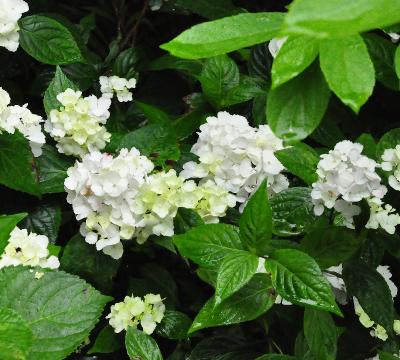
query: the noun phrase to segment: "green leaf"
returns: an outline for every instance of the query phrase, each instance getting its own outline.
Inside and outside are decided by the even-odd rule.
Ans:
[[[274,154],[286,169],[286,170],[295,175],[301,179],[308,185],[310,185],[316,181],[317,181],[318,177],[316,173],[317,165],[320,159],[319,156],[313,148],[303,143],[297,143],[292,146],[281,150],[276,151]]]
[[[194,320],[189,332],[192,333],[203,328],[221,326],[240,323],[255,319],[270,309],[275,302],[275,298],[272,294],[271,282],[265,274],[256,274],[246,285],[231,297],[227,299],[215,307],[214,297],[207,301]]]
[[[0,169],[3,169],[0,173],[0,184],[4,185],[12,189],[34,195],[39,197],[41,193],[39,188],[38,177],[36,166],[28,141],[18,132],[12,135],[6,133],[0,134]]]
[[[129,79],[135,76],[135,69],[140,59],[140,54],[136,48],[130,48],[121,52],[116,58],[113,65],[113,74],[117,76]]]
[[[332,266],[336,266],[346,261],[356,252],[360,245],[359,241],[355,236],[354,231],[348,229],[344,227],[328,226],[330,227],[317,228],[306,235],[301,243],[301,249],[314,258],[320,267],[324,269]]]
[[[39,205],[32,210],[24,222],[25,227],[31,232],[44,235],[48,237],[51,243],[55,243],[58,237],[58,234],[61,221],[61,213],[60,204],[53,202],[44,202]]]
[[[281,138],[289,141],[301,140],[305,138],[315,130],[319,124],[327,108],[330,95],[329,89],[317,65],[314,64],[300,75],[286,83],[270,91],[267,101],[267,107],[266,114],[268,123],[275,134]]]
[[[244,247],[254,253],[261,254],[270,239],[272,235],[272,214],[270,205],[267,196],[266,181],[263,182],[255,193],[251,197],[244,209],[240,221],[240,236]]]
[[[199,78],[204,93],[208,100],[217,108],[224,107],[226,98],[228,91],[239,85],[240,77],[239,69],[234,61],[228,55],[221,55],[219,56],[210,58],[206,60]]]
[[[343,269],[343,276],[348,292],[357,298],[362,308],[375,323],[379,324],[385,328],[389,334],[393,333],[394,312],[393,301],[390,290],[384,278],[373,268],[359,260],[353,260],[353,261],[346,263]]]
[[[26,360],[33,341],[33,335],[31,327],[27,323],[17,312],[11,309],[3,307],[0,307],[0,358],[7,360]]]
[[[179,208],[176,215],[174,219],[174,233],[177,234],[183,234],[190,230],[191,228],[202,225],[205,223],[197,212],[191,209],[183,208]]]
[[[169,126],[171,123],[171,119],[168,114],[154,106],[142,102],[136,101],[135,100],[135,105],[141,110],[147,119],[150,124],[157,124],[161,126]]]
[[[248,67],[248,71],[251,76],[256,76],[264,80],[267,86],[271,83],[271,70],[272,62],[270,53],[268,47],[268,42],[264,42],[266,43],[259,44],[251,48],[250,55],[247,66]]]
[[[300,74],[303,71],[310,65],[311,65],[318,55],[319,49],[319,41],[316,39],[301,35],[299,36],[291,36],[284,42],[272,64],[272,85],[274,88],[279,86]]]
[[[40,187],[42,194],[53,193],[59,193],[64,192],[64,181],[67,176],[67,171],[69,167],[73,166],[73,160],[61,154],[53,147],[49,145],[45,144],[42,148],[43,152],[41,156],[36,159],[39,170]]]
[[[175,235],[173,238],[174,243],[177,247],[181,255],[187,257],[201,266],[208,267],[213,267],[219,265],[226,255],[236,250],[243,250],[238,230],[236,227],[226,224],[209,224],[205,225],[201,225],[188,231],[182,235]]]
[[[396,45],[390,41],[382,37],[375,34],[364,34],[363,37],[374,65],[376,78],[383,84],[387,87],[393,90],[399,90],[399,86],[400,82],[395,70],[394,59],[396,49]]]
[[[68,78],[63,72],[59,66],[57,66],[55,74],[53,79],[46,90],[44,96],[44,105],[47,115],[49,115],[52,109],[57,109],[62,105],[57,99],[57,95],[63,92],[67,89],[70,88],[74,90],[79,90],[77,86],[70,80]]]
[[[240,8],[234,6],[231,0],[221,0],[217,1],[209,0],[199,0],[195,1],[189,0],[177,0],[174,4],[174,6],[178,5],[190,11],[208,19],[215,19],[224,17],[236,14],[245,11]]]
[[[381,351],[378,351],[379,355],[379,360],[397,360],[398,358],[398,356],[393,355],[389,353]]]
[[[130,359],[135,360],[139,359],[142,360],[162,360],[163,358],[156,342],[148,335],[143,332],[132,327],[128,327],[128,329],[125,338],[125,343],[128,354]]]
[[[384,134],[378,142],[376,152],[377,150],[377,159],[380,161],[383,154],[386,149],[394,149],[399,143],[400,145],[400,128],[396,128],[389,131]]]
[[[96,82],[97,84],[100,74],[100,67],[97,65],[77,63],[72,64],[68,65],[62,67],[62,70],[67,77],[82,91],[88,90]]]
[[[7,246],[10,234],[15,227],[16,227],[18,223],[28,215],[27,213],[17,213],[19,214],[7,215],[1,215],[0,218],[0,255],[2,254],[6,246]]]
[[[265,263],[266,270],[272,275],[272,284],[281,297],[295,304],[311,307],[325,311],[329,311],[338,315],[342,315],[340,310],[337,305],[329,283],[325,278],[315,260],[303,252],[293,249],[283,249],[279,250],[275,250]]]
[[[290,33],[312,35],[320,37],[337,37],[356,34],[362,32],[391,25],[400,22],[400,3],[396,0],[355,0],[351,1],[341,0],[295,0],[290,6],[289,12],[285,18],[284,31]]]
[[[185,139],[197,131],[202,124],[206,122],[207,117],[210,116],[205,107],[206,106],[198,106],[200,107],[185,114],[173,121],[173,125],[177,138],[181,140]]]
[[[270,200],[273,218],[273,234],[280,236],[295,236],[301,234],[307,226],[313,223],[316,219],[313,210],[314,205],[313,205],[311,197],[311,191],[309,188],[301,187],[292,187],[274,195]]]
[[[397,46],[395,53],[394,61],[395,71],[399,79],[400,77],[400,46]]]
[[[153,60],[146,66],[146,70],[155,71],[170,69],[177,70],[181,72],[185,73],[189,75],[195,76],[199,75],[202,69],[202,62],[199,60],[194,60],[182,59],[168,54],[163,56],[162,56]]]
[[[131,149],[132,147],[136,147],[141,153],[143,155],[150,157],[156,166],[165,166],[167,160],[175,161],[179,159],[180,153],[175,134],[172,127],[162,126],[158,124],[150,124],[129,133],[123,137],[118,147],[118,152],[123,148]]]
[[[320,44],[320,61],[321,69],[332,91],[340,98],[342,102],[350,107],[354,112],[358,113],[359,109],[368,99],[372,94],[375,83],[375,73],[373,64],[364,41],[360,35],[353,35],[346,38],[325,40]]]
[[[363,145],[363,149],[362,153],[368,157],[372,159],[376,159],[376,149],[377,145],[375,140],[371,134],[367,133],[362,133],[356,140],[356,142],[361,144]]]
[[[85,57],[83,53],[84,45],[71,28],[57,18],[41,15],[24,16],[19,22],[20,32],[20,46],[31,56],[41,62],[46,64],[57,65],[68,64],[78,62],[86,62]]]
[[[173,55],[184,58],[191,59],[210,57],[230,52],[239,49],[261,43],[271,39],[278,34],[283,18],[283,13],[264,13],[260,13],[242,14],[196,25],[187,30],[171,41],[165,44],[161,45],[161,48],[168,51]]]
[[[328,313],[317,310],[306,308],[304,314],[304,334],[312,354],[314,355],[316,359],[335,360],[337,351],[337,330],[331,315]]]
[[[254,360],[296,360],[296,358],[294,356],[282,354],[274,354],[270,353],[272,354],[266,354],[261,356]]]
[[[61,269],[72,274],[78,275],[99,289],[107,293],[111,292],[113,285],[113,280],[116,275],[120,264],[120,260],[115,260],[109,256],[96,250],[96,247],[90,244],[86,243],[84,239],[80,235],[76,235],[70,239],[64,249],[62,257],[60,260],[61,265]]]
[[[217,279],[215,293],[215,304],[217,305],[231,296],[249,282],[257,270],[259,260],[257,256],[246,251],[240,251],[238,250],[225,256],[218,269]]]
[[[187,315],[179,311],[175,311],[167,310],[160,324],[158,324],[155,330],[156,334],[165,338],[173,340],[180,340],[188,338],[188,331],[191,325],[192,321]]]
[[[103,310],[104,306],[111,298],[102,295],[84,281],[75,276],[59,271],[49,272],[45,271],[44,275],[39,279],[35,279],[35,272],[25,267],[7,267],[0,270],[0,306],[10,308],[18,312],[21,316],[32,329],[34,338],[28,360],[59,360],[64,359],[71,353],[87,338],[97,322]]]
[[[114,331],[114,330],[111,326],[107,325],[100,332],[97,336],[95,342],[92,347],[88,350],[88,354],[101,353],[101,354],[112,353],[120,349],[122,346],[119,340],[118,336]]]

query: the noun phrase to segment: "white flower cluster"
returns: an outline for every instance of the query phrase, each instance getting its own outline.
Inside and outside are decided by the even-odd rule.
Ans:
[[[33,233],[28,234],[28,230],[15,227],[11,233],[6,247],[0,259],[0,268],[8,266],[17,266],[19,265],[54,269],[58,268],[60,264],[58,258],[55,256],[49,256],[48,246],[49,242],[48,238],[46,236]]]
[[[132,101],[133,97],[131,92],[128,90],[135,88],[137,82],[135,78],[127,79],[116,76],[109,76],[111,77],[104,76],[100,76],[99,80],[103,97],[107,98],[112,99],[115,93],[119,102],[125,102]]]
[[[387,190],[385,186],[381,184],[381,179],[375,170],[378,165],[375,161],[362,154],[363,145],[345,140],[336,144],[335,148],[328,153],[322,155],[317,167],[318,181],[312,184],[313,188],[311,194],[314,205],[314,211],[316,215],[321,215],[325,208],[332,209],[332,208],[341,213],[345,221],[345,225],[351,227],[353,223],[353,216],[358,215],[361,209],[356,205],[353,204],[365,199],[375,198],[382,199]]]
[[[367,200],[370,207],[370,217],[368,223],[366,224],[366,228],[377,229],[380,227],[390,234],[395,234],[396,226],[400,224],[400,216],[392,206],[388,204],[384,204],[380,199],[376,198],[372,198]]]
[[[283,148],[282,141],[274,135],[268,125],[262,125],[258,128],[254,128],[249,125],[245,117],[237,115],[232,115],[226,112],[219,112],[216,117],[208,117],[206,123],[200,126],[199,138],[190,151],[199,157],[199,163],[191,161],[183,165],[183,171],[179,174],[186,178],[201,178],[200,184],[206,181],[211,180],[224,189],[236,195],[239,202],[244,203],[258,187],[265,178],[268,182],[268,188],[271,193],[277,193],[287,188],[289,184],[287,178],[280,173],[285,169],[275,156],[274,152]]]
[[[116,259],[122,257],[123,249],[120,239],[127,240],[135,237],[138,243],[143,243],[151,235],[173,236],[174,232],[173,220],[179,207],[197,210],[206,222],[216,222],[219,216],[224,216],[227,208],[235,206],[236,200],[234,196],[210,181],[199,186],[193,181],[177,176],[174,170],[150,174],[154,168],[153,163],[133,147],[130,151],[123,149],[117,157],[97,152],[90,153],[68,170],[68,176],[65,182],[65,187],[68,194],[67,200],[72,206],[78,220],[86,219],[81,228],[81,232],[87,242],[96,245],[97,250],[102,251]]]
[[[280,49],[284,43],[287,39],[287,37],[283,37],[279,38],[275,38],[271,39],[268,45],[268,49],[273,58],[275,58],[277,55]]]
[[[400,145],[398,145],[393,149],[386,149],[382,157],[383,162],[382,162],[381,166],[384,171],[391,172],[388,179],[389,184],[394,190],[400,191]]]
[[[116,333],[126,330],[130,326],[136,327],[140,324],[144,332],[149,335],[153,333],[158,323],[160,323],[164,316],[165,308],[160,295],[146,294],[143,301],[140,297],[126,296],[124,300],[111,306],[111,311],[106,317]]]
[[[36,158],[42,154],[42,147],[45,142],[45,136],[42,131],[41,124],[43,120],[40,116],[33,114],[27,107],[27,103],[23,106],[13,105],[15,106],[10,106],[11,99],[8,93],[4,89],[0,88],[0,133],[4,131],[8,133],[12,134],[17,130],[28,140],[33,154]]]
[[[21,15],[29,10],[29,6],[25,1],[21,0],[0,0],[0,46],[5,48],[10,51],[14,52],[18,49],[19,43],[19,32],[18,20],[23,16]]]
[[[103,149],[111,136],[103,125],[105,124],[110,115],[109,110],[111,103],[111,99],[103,97],[99,98],[93,95],[86,97],[82,97],[82,92],[71,89],[67,90],[57,95],[57,100],[63,105],[58,109],[51,110],[50,115],[45,124],[45,129],[57,142],[57,147],[60,152],[69,155],[82,156],[90,152]]]

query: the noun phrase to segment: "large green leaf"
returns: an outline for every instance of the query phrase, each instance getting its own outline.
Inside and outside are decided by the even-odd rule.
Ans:
[[[21,220],[25,218],[28,214],[26,213],[17,213],[19,214],[7,215],[1,215],[0,218],[0,255],[2,254],[4,250],[7,245],[9,237],[11,232]]]
[[[181,255],[187,257],[199,265],[206,267],[218,266],[225,256],[237,250],[243,250],[242,244],[239,235],[238,229],[232,225],[222,224],[208,224],[196,227],[181,235],[175,235],[173,238],[174,243],[177,247]]]
[[[281,192],[273,196],[270,200],[273,218],[273,234],[280,236],[293,236],[301,234],[307,226],[313,223],[316,219],[313,210],[314,205],[313,205],[311,197],[311,191],[309,188],[301,187],[292,187]]]
[[[273,252],[270,258],[266,260],[265,264],[266,270],[272,275],[272,283],[277,292],[285,299],[295,304],[300,305],[307,306],[341,315],[341,312],[337,305],[329,283],[325,278],[315,260],[305,253],[294,249],[281,249]]]
[[[393,301],[390,290],[384,278],[373,268],[359,260],[355,260],[344,265],[343,272],[343,276],[348,292],[357,298],[362,308],[375,323],[379,324],[385,328],[389,334],[393,333],[394,312]]]
[[[215,293],[215,303],[219,304],[236,292],[246,284],[247,284],[256,272],[259,260],[257,256],[246,251],[240,251],[238,250],[225,256],[218,269]]]
[[[20,43],[22,48],[31,56],[42,63],[56,65],[68,64],[78,62],[85,62],[85,57],[83,53],[84,46],[79,37],[75,34],[74,30],[63,21],[58,18],[42,15],[34,15],[24,17],[19,21],[20,31]]]
[[[40,191],[37,171],[35,161],[28,142],[19,132],[12,135],[6,133],[0,134],[0,170],[0,184],[4,185],[12,189],[24,192],[36,196],[40,196],[41,192]]]
[[[143,332],[132,327],[128,327],[128,329],[125,338],[125,343],[128,354],[130,359],[135,360],[139,359],[142,360],[162,360],[163,358],[156,342],[148,335]]]
[[[355,0],[351,1],[343,0],[295,0],[291,5],[284,24],[285,32],[312,35],[320,37],[337,37],[355,34],[377,28],[388,26],[400,22],[400,3],[396,0]]]
[[[272,233],[272,211],[267,196],[266,181],[264,181],[259,188],[251,197],[243,211],[243,213],[240,219],[240,234],[244,247],[255,253],[261,254],[267,243],[271,239]]]
[[[302,250],[307,253],[315,259],[321,268],[326,268],[339,265],[349,259],[356,251],[359,248],[360,244],[359,240],[355,236],[355,232],[344,227],[329,226],[329,227],[316,228],[316,229],[308,233],[304,238],[301,243]]]
[[[39,170],[40,187],[42,194],[53,193],[59,193],[64,192],[64,181],[67,176],[67,171],[69,167],[73,166],[73,160],[61,154],[53,147],[47,144],[45,144],[42,149],[43,151],[42,155],[36,159]]]
[[[10,308],[18,312],[21,316],[32,329],[34,336],[34,340],[30,351],[29,360],[59,360],[64,359],[72,352],[86,339],[98,320],[103,310],[104,306],[111,298],[102,295],[88,284],[77,277],[61,271],[47,272],[39,279],[35,279],[35,272],[28,268],[19,266],[20,267],[7,267],[0,270],[0,306]]]
[[[59,228],[61,223],[61,211],[59,203],[51,202],[47,201],[42,203],[29,212],[28,216],[24,222],[24,225],[29,231],[44,235],[48,237],[51,243],[55,243],[58,237]]]
[[[57,95],[63,92],[69,88],[74,90],[78,90],[77,86],[70,80],[68,78],[63,72],[59,66],[57,66],[55,74],[53,78],[45,92],[44,97],[44,106],[47,114],[49,115],[51,110],[59,108],[61,104],[57,99]]]
[[[274,154],[286,169],[288,171],[303,180],[306,184],[310,185],[315,182],[318,178],[316,173],[317,165],[320,159],[317,152],[311,147],[303,143],[297,143],[290,147],[280,150],[276,151]]]
[[[27,323],[17,312],[9,308],[0,307],[0,358],[6,360],[26,360],[33,341],[33,335],[31,327]]]
[[[190,327],[192,320],[188,316],[181,312],[177,311],[167,310],[160,324],[158,324],[155,330],[156,334],[165,338],[175,340],[179,340],[184,339],[188,337],[188,331]]]
[[[65,247],[61,260],[61,269],[81,277],[99,289],[107,293],[111,292],[113,285],[113,280],[118,270],[120,264],[120,260],[115,260],[109,256],[96,250],[95,246],[88,244],[80,235],[76,235],[70,239]]]
[[[320,122],[327,108],[330,95],[329,89],[318,66],[315,64],[309,68],[297,77],[270,91],[267,101],[266,115],[268,123],[275,134],[279,137],[283,139],[292,141],[304,139],[316,129]]]
[[[308,67],[315,59],[318,55],[319,49],[319,41],[315,39],[301,35],[299,36],[290,36],[283,44],[273,62],[271,71],[272,75],[272,86],[277,87],[282,84],[295,77]]]
[[[322,40],[320,47],[320,61],[321,69],[332,91],[341,99],[343,103],[349,106],[353,111],[358,112],[360,108],[368,99],[372,94],[375,82],[375,76],[374,67],[364,41],[359,34],[339,39]]]
[[[161,48],[168,51],[172,54],[179,57],[191,59],[201,58],[214,56],[230,52],[244,47],[248,47],[271,39],[278,34],[283,18],[283,13],[250,13],[248,14],[241,14],[196,25],[180,34],[179,36],[167,43],[162,45]]]
[[[258,317],[267,311],[274,305],[275,298],[272,294],[272,287],[269,278],[264,274],[256,274],[246,285],[231,297],[227,299],[216,307],[214,297],[207,301],[194,320],[189,332],[193,332],[204,328],[220,326],[239,323],[252,320]]]
[[[336,360],[337,344],[337,335],[338,333],[334,322],[331,315],[328,313],[317,310],[306,308],[304,314],[304,334],[311,352],[315,357],[317,359],[332,360]]]

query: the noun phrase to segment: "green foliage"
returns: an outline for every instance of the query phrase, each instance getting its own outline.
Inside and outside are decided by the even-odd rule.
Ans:
[[[28,214],[26,213],[19,213],[21,214],[5,215],[1,215],[0,218],[0,253],[2,253],[7,245],[10,233],[21,220],[25,218]]]
[[[132,327],[129,327],[125,338],[126,348],[130,359],[134,360],[138,358],[145,360],[162,360],[163,358],[159,349],[156,342],[149,336],[143,332]]]

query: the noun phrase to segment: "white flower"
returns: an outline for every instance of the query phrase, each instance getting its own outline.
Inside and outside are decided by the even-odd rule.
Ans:
[[[117,303],[111,306],[111,312],[106,317],[116,333],[126,330],[130,326],[136,327],[140,324],[144,332],[149,335],[152,334],[155,329],[157,324],[160,323],[164,316],[165,310],[165,306],[163,303],[160,295],[146,294],[143,301],[140,297],[132,297],[126,296],[123,302]]]
[[[59,267],[59,259],[55,256],[49,256],[48,246],[49,242],[48,238],[46,236],[33,233],[28,234],[27,230],[16,227],[11,233],[6,247],[0,259],[0,268],[7,266],[17,266],[19,265],[54,269]]]
[[[111,76],[109,77],[105,76],[101,76],[99,79],[100,84],[102,93],[104,97],[112,99],[115,93],[117,97],[119,102],[125,102],[132,101],[132,94],[129,90],[136,87],[136,78],[127,79],[116,76]]]
[[[21,0],[0,0],[0,46],[4,47],[8,50],[14,52],[16,51],[19,45],[19,32],[18,20],[23,16],[21,15],[29,10],[29,6],[25,1]]]
[[[400,224],[400,216],[393,207],[388,204],[384,204],[380,199],[376,198],[372,198],[368,200],[370,208],[370,217],[368,223],[366,224],[366,228],[377,229],[380,227],[390,234],[395,234],[396,226]]]
[[[250,127],[246,118],[238,115],[232,115],[226,112],[219,112],[216,117],[208,117],[206,123],[201,126],[197,142],[192,147],[191,151],[199,157],[199,163],[191,162],[184,164],[183,169],[180,175],[186,178],[200,178],[204,181],[211,179],[219,186],[236,195],[239,202],[245,203],[251,194],[257,189],[264,179],[267,179],[270,193],[278,192],[288,187],[287,179],[280,173],[285,169],[274,155],[274,151],[283,149],[282,141],[275,136],[266,124],[257,129]]]
[[[382,169],[387,172],[391,173],[388,180],[390,186],[394,189],[400,191],[400,145],[398,145],[393,149],[386,149],[382,157],[383,162],[381,164]]]
[[[268,47],[269,51],[273,58],[275,58],[277,55],[280,49],[284,43],[287,39],[287,37],[282,37],[280,38],[275,38],[271,39],[268,45]]]
[[[385,186],[381,184],[381,180],[379,176],[376,172],[377,163],[373,160],[362,154],[363,145],[345,140],[336,144],[335,148],[328,153],[322,155],[317,167],[318,180],[312,186],[313,188],[311,194],[314,205],[314,211],[316,215],[321,215],[325,208],[331,209],[333,208],[344,216],[345,226],[352,227],[353,220],[353,216],[358,215],[360,211],[359,206],[352,204],[373,197],[380,199],[384,196],[387,190]]]
[[[109,108],[111,104],[111,100],[103,97],[98,99],[93,95],[83,98],[81,92],[69,89],[57,95],[57,100],[63,105],[58,109],[51,110],[50,115],[45,124],[45,129],[57,142],[57,147],[60,152],[68,155],[83,156],[89,152],[103,149],[111,136],[107,131],[104,125],[110,115]]]
[[[391,39],[394,43],[398,42],[398,41],[400,38],[400,34],[394,32],[390,32],[388,33],[387,33]]]
[[[341,276],[342,272],[342,264],[340,264],[340,265],[327,268],[323,273],[326,279],[327,279],[331,286],[336,299],[339,303],[343,305],[347,304],[347,293],[346,289],[345,284]]]

